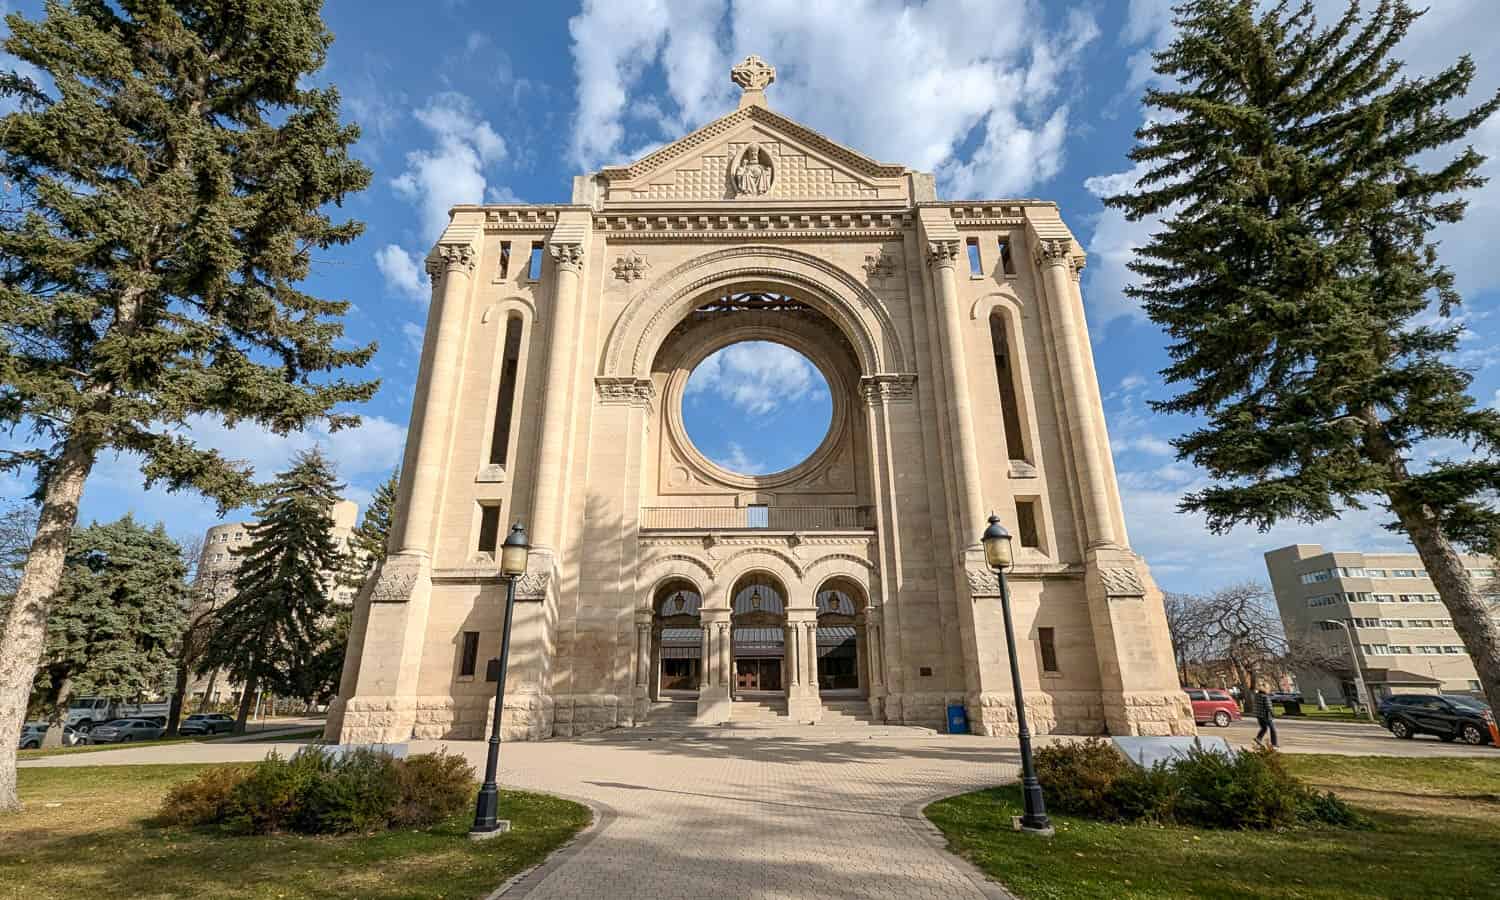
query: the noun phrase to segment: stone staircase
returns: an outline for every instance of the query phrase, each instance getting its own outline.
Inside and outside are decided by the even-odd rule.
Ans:
[[[738,724],[790,724],[786,699],[782,694],[761,693],[759,694],[743,694],[733,701],[731,716],[731,723]]]
[[[666,697],[652,703],[648,716],[648,722],[652,725],[692,725],[697,714],[697,701],[695,697]]]
[[[823,708],[819,726],[870,725],[879,724],[873,716],[868,701],[864,699],[825,699],[822,704]]]

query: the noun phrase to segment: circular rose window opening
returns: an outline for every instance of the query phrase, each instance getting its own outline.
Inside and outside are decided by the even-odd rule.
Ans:
[[[832,399],[826,378],[804,355],[784,345],[763,341],[741,341],[716,350],[695,367],[687,380],[682,401],[682,422],[691,441],[704,456],[725,470],[748,477],[785,472],[806,460],[825,439],[832,422]]]

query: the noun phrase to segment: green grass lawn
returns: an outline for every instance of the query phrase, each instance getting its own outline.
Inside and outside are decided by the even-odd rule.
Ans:
[[[481,843],[466,838],[470,812],[430,828],[352,837],[232,836],[148,824],[171,785],[194,775],[203,765],[20,769],[20,794],[27,808],[18,814],[0,815],[0,898],[159,897],[296,898],[466,898],[484,896],[513,875],[539,862],[589,823],[589,809],[551,796],[502,791],[499,814],[512,821],[512,832]]]
[[[1301,708],[1301,716],[1285,716],[1285,718],[1294,719],[1302,718],[1325,721],[1336,721],[1365,724],[1373,724],[1378,726],[1378,722],[1371,722],[1363,712],[1357,713],[1350,707],[1330,705],[1326,710],[1319,710],[1315,704],[1304,704]],[[1278,716],[1280,711],[1278,706]]]
[[[126,743],[90,744],[66,747],[28,749],[18,750],[18,759],[26,759],[83,753],[94,753],[136,747],[146,747],[193,742],[215,742],[237,737],[231,734],[219,734],[208,736],[184,736]],[[310,726],[298,730],[265,738],[266,743],[313,740],[322,737],[323,730],[322,726]],[[278,731],[282,728],[296,726],[276,726],[247,732],[247,736],[263,731]]]
[[[1212,831],[1187,827],[1110,824],[1054,815],[1057,836],[1049,841],[1011,831],[1011,817],[1022,813],[1019,790],[1012,786],[958,796],[929,805],[924,812],[946,835],[951,847],[1022,898],[1300,898],[1500,897],[1500,756],[1494,759],[1351,757],[1287,754],[1288,768],[1303,780],[1337,792],[1372,820],[1372,830],[1307,829],[1280,833]]]

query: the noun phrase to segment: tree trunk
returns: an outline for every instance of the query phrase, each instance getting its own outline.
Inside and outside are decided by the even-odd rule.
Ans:
[[[184,638],[184,645],[177,664],[173,695],[170,699],[165,737],[177,737],[179,726],[189,680],[189,673],[190,667],[186,650],[188,640],[192,630],[190,626]]]
[[[1392,497],[1392,506],[1418,553],[1447,610],[1473,664],[1491,709],[1500,714],[1500,623],[1491,617],[1479,586],[1472,581],[1460,557],[1427,507]]]
[[[1443,602],[1471,660],[1491,709],[1500,714],[1500,623],[1491,618],[1480,589],[1470,578],[1457,552],[1445,533],[1437,513],[1419,498],[1410,496],[1403,489],[1409,481],[1406,463],[1389,439],[1375,414],[1367,409],[1364,415],[1367,448],[1373,458],[1385,466],[1390,480],[1386,492],[1392,510],[1414,546]]]
[[[203,696],[199,704],[198,713],[204,713],[209,711],[213,702],[212,698],[216,687],[216,683],[219,673],[219,669],[215,668],[210,671],[206,684]]]
[[[70,434],[45,484],[36,536],[31,545],[19,585],[0,634],[0,811],[19,809],[16,787],[16,754],[32,684],[45,644],[48,617],[62,575],[68,543],[77,520],[79,499],[94,461],[97,442]]]
[[[252,676],[247,678],[243,687],[233,734],[244,735],[256,693],[256,678]]]
[[[72,692],[72,676],[64,676],[54,692],[48,718],[48,727],[43,737],[42,747],[52,748],[65,746],[65,730],[68,706]]]

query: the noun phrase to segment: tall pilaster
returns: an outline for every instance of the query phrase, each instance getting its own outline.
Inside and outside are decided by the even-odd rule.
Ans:
[[[731,637],[731,612],[728,608],[710,609],[700,609],[700,620],[703,630],[703,684],[699,692],[696,721],[701,724],[719,724],[729,720],[731,715],[731,686],[732,682],[730,641]]]
[[[955,239],[928,240],[927,251],[939,308],[940,333],[949,393],[947,398],[954,441],[960,521],[959,539],[965,546],[978,540],[984,511],[983,490],[973,417],[968,370],[964,349],[960,303],[955,272],[961,244]]]
[[[556,273],[548,346],[548,358],[540,443],[537,457],[531,514],[533,547],[555,558],[560,538],[559,530],[571,395],[572,377],[577,361],[575,336],[580,277],[584,261],[583,241],[554,233],[547,246]]]
[[[792,664],[787,667],[793,674],[793,683],[783,686],[787,698],[788,716],[794,721],[806,723],[820,721],[822,709],[816,674],[816,607],[788,607],[785,612],[787,637],[783,652],[789,655]]]
[[[1071,285],[1074,250],[1071,239],[1047,238],[1036,241],[1035,255],[1038,268],[1042,271],[1055,338],[1070,437],[1076,454],[1075,475],[1079,480],[1089,547],[1115,546],[1117,542],[1110,490],[1103,413],[1090,378],[1091,365],[1085,357],[1088,345],[1083,323],[1083,313]]]

